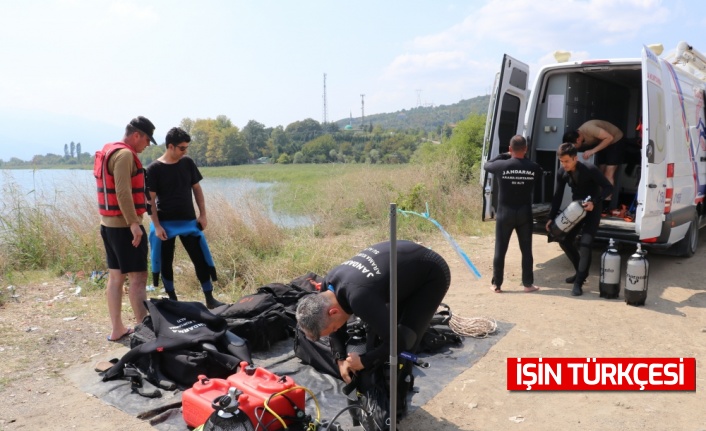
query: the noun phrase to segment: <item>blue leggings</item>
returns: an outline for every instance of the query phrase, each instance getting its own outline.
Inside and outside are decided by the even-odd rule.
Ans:
[[[200,244],[200,238],[195,236],[181,236],[180,234],[179,238],[191,260],[194,265],[197,278],[202,285],[203,291],[212,290],[211,279],[211,274],[208,264],[205,259]],[[173,262],[175,250],[175,244],[176,236],[162,242],[161,257],[161,276],[165,286],[165,290],[170,290],[166,287],[173,287]]]

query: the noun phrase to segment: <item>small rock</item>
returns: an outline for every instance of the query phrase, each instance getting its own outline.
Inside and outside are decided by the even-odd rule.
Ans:
[[[469,409],[472,409],[477,408],[478,404],[479,403],[469,403],[468,405]]]
[[[556,338],[551,341],[551,342],[553,346],[558,347],[562,347],[566,344],[565,340],[564,340],[560,338]]]
[[[72,321],[77,319],[77,317],[75,316],[71,317],[67,317],[63,318],[63,321]]]
[[[520,423],[524,421],[526,419],[522,416],[518,415],[519,416],[513,416],[508,419],[516,423]]]

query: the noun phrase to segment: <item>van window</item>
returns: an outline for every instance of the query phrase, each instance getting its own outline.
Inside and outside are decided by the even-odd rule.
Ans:
[[[647,153],[648,162],[658,164],[664,161],[666,153],[665,149],[666,141],[666,121],[664,108],[665,104],[663,89],[651,82],[647,82],[649,122],[648,124],[649,132],[649,139]]]
[[[519,113],[521,101],[518,97],[505,92],[503,97],[502,106],[499,120],[498,135],[500,144],[499,147],[499,153],[507,152],[509,148],[509,142],[512,137],[517,134],[519,117]]]
[[[522,90],[526,90],[526,85],[528,81],[527,74],[525,71],[518,68],[513,68],[511,72],[509,83],[513,86],[517,88]]]

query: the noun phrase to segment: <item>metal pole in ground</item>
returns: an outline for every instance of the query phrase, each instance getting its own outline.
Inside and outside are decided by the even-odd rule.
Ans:
[[[390,405],[389,420],[390,422],[389,431],[396,431],[397,403],[397,370],[398,366],[397,349],[397,252],[396,225],[397,207],[396,203],[391,203],[390,206],[390,302],[390,321],[389,325],[390,333]]]

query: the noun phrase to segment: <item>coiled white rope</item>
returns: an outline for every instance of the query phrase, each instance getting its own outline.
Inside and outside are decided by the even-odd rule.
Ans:
[[[454,312],[449,321],[449,326],[457,335],[468,336],[475,338],[484,338],[496,332],[497,328],[497,323],[494,319],[486,317],[472,317],[472,318],[460,316]]]

